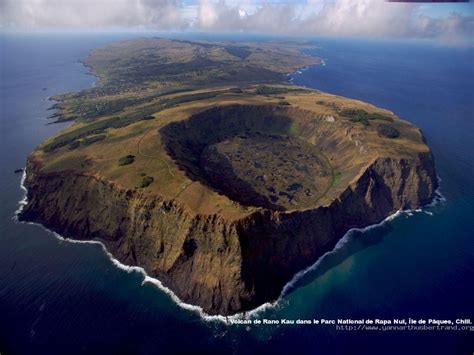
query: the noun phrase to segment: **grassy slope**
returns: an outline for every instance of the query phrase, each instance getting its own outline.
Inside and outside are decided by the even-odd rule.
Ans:
[[[428,149],[424,143],[418,129],[387,112],[361,102],[292,86],[274,85],[300,66],[318,63],[318,59],[302,55],[298,46],[291,44],[263,43],[230,44],[226,43],[201,43],[155,39],[144,39],[116,43],[95,51],[84,61],[101,80],[98,86],[79,93],[66,94],[58,97],[59,119],[75,119],[75,124],[43,143],[33,154],[43,162],[43,172],[72,170],[96,176],[126,189],[139,189],[145,194],[161,196],[165,199],[177,199],[186,208],[202,214],[220,213],[229,218],[237,218],[252,211],[255,207],[244,207],[187,176],[166,153],[162,144],[159,129],[172,121],[183,120],[193,114],[215,106],[235,104],[256,105],[269,103],[304,109],[314,113],[313,118],[298,118],[286,134],[298,137],[318,146],[332,168],[332,184],[318,200],[317,205],[328,204],[341,193],[376,156],[409,156]],[[394,123],[378,118],[365,125],[347,116],[347,109],[375,112],[394,119]],[[381,138],[376,129],[380,123],[392,125],[401,133],[398,139]],[[119,159],[133,154],[133,164],[119,165]],[[150,176],[154,181],[146,187],[140,187]]]
[[[213,86],[234,85],[239,86],[254,83],[274,83],[284,81],[286,73],[292,72],[300,67],[319,63],[320,59],[302,54],[300,46],[267,42],[263,43],[242,43],[238,45],[220,42],[209,43],[205,42],[173,41],[165,39],[151,38],[113,43],[105,47],[93,50],[83,62],[91,68],[91,72],[100,78],[99,86],[81,92],[55,96],[58,103],[54,106],[60,110],[54,117],[59,120],[77,119],[82,120],[93,120],[103,116],[120,114],[125,108],[155,100],[164,94],[199,87],[209,88]]]
[[[72,151],[65,147],[47,153],[39,149],[35,153],[45,163],[44,172],[69,170],[80,171],[114,183],[124,188],[131,189],[137,188],[145,175],[153,177],[154,182],[142,190],[145,194],[162,196],[166,199],[176,199],[188,208],[199,213],[220,213],[229,218],[237,218],[252,211],[254,207],[243,207],[228,198],[189,178],[180,170],[164,150],[158,130],[169,122],[186,119],[192,114],[216,105],[277,103],[281,101],[281,95],[255,95],[255,87],[249,87],[241,93],[230,93],[227,87],[219,89],[226,92],[214,97],[185,103],[161,111],[155,114],[153,119],[139,121],[121,128],[111,128],[106,130],[107,138],[88,145],[82,145]],[[371,112],[375,111],[392,116],[390,113],[360,102],[317,92],[296,92],[285,94],[285,100],[293,106],[312,111],[317,115],[319,126],[323,131],[325,126],[334,127],[331,138],[319,137],[317,132],[306,130],[305,122],[301,121],[294,130],[304,139],[312,143],[326,139],[336,142],[346,142],[329,147],[323,152],[330,162],[337,177],[331,187],[322,198],[318,200],[317,205],[327,204],[337,197],[365,166],[378,156],[410,156],[427,149],[417,128],[397,118],[391,124],[401,132],[401,136],[396,139],[381,138],[376,131],[379,121],[371,121],[369,127],[352,121],[338,114],[344,107],[361,108]],[[129,154],[136,157],[131,165],[119,166],[119,159]],[[79,122],[66,130],[73,131],[84,124]]]

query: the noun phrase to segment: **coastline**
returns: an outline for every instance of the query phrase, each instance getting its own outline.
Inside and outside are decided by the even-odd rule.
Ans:
[[[55,112],[45,118],[48,120],[53,120],[49,122],[46,124],[49,125],[68,122],[72,124],[76,122],[75,118],[62,120],[59,118],[64,118],[63,113],[62,115],[61,110],[57,105],[62,102],[57,97],[66,93],[60,94],[46,97],[45,100],[51,102],[51,106],[46,110]],[[93,68],[89,65],[84,62],[83,59],[78,59],[77,63],[81,64],[86,70],[83,74],[94,78],[94,80],[89,87],[81,89],[80,91],[85,90],[96,87],[100,83],[101,79],[98,75],[93,72]]]
[[[1,250],[2,254],[1,300],[2,318],[2,347],[5,353],[111,353],[127,351],[149,353],[208,353],[217,352],[290,354],[294,352],[338,353],[363,352],[374,354],[392,344],[387,351],[394,354],[408,348],[417,353],[445,353],[470,351],[469,331],[421,332],[358,332],[336,331],[333,325],[326,326],[297,324],[297,320],[379,319],[446,317],[452,319],[468,317],[474,297],[474,287],[465,281],[474,278],[474,247],[471,229],[474,210],[474,142],[469,139],[472,123],[469,119],[471,81],[465,69],[471,63],[465,52],[448,49],[394,44],[388,41],[355,43],[324,39],[324,51],[310,50],[314,54],[327,58],[327,67],[312,67],[300,75],[295,75],[294,83],[337,95],[356,98],[381,108],[387,108],[421,128],[433,152],[438,175],[442,178],[441,191],[447,200],[432,207],[398,216],[380,227],[364,233],[355,232],[341,248],[322,260],[319,265],[299,279],[280,302],[242,320],[204,320],[194,311],[182,308],[150,282],[141,286],[144,276],[137,271],[126,272],[104,255],[99,245],[68,244],[39,226],[15,223],[13,218],[23,194],[19,186],[23,173],[13,174],[15,169],[24,167],[26,158],[38,144],[55,135],[65,126],[48,124],[46,117],[54,112],[45,110],[55,102],[47,102],[47,96],[87,89],[94,80],[76,60],[86,55],[89,47],[112,41],[119,35],[102,34],[79,37],[72,34],[39,37],[31,35],[11,39],[6,47],[9,57],[21,59],[6,63],[7,75],[0,86],[8,86],[13,82],[23,82],[4,93],[8,104],[3,118],[7,135],[1,141],[4,151],[9,153],[4,162]],[[28,167],[25,185],[28,189],[28,203],[23,210],[24,217],[34,202],[33,195],[46,199],[48,195],[27,184],[35,171]],[[124,265],[138,265],[131,260],[124,259],[105,241],[107,247]],[[61,235],[82,238],[83,234],[62,232],[52,225],[47,225]],[[22,56],[23,49],[32,52],[36,47],[41,56]],[[312,262],[292,272],[288,280]],[[294,325],[283,325],[283,320],[293,320]],[[268,320],[264,326],[253,323]],[[93,213],[106,223],[108,219]],[[188,303],[197,304],[189,299],[183,298]],[[452,76],[463,72],[463,77]]]
[[[151,283],[170,296],[173,301],[180,307],[194,312],[198,314],[205,320],[213,321],[217,320],[226,322],[230,319],[234,319],[247,318],[257,314],[269,308],[277,307],[292,288],[301,278],[309,272],[315,270],[328,254],[332,254],[344,246],[355,231],[366,231],[378,227],[402,214],[407,214],[420,211],[416,210],[398,211],[382,220],[378,223],[361,228],[354,228],[347,231],[337,242],[334,248],[317,259],[314,264],[296,273],[288,283],[283,287],[279,296],[275,301],[265,303],[254,309],[249,311],[228,316],[218,315],[210,315],[203,311],[201,307],[183,302],[172,290],[164,286],[161,281],[148,275],[143,268],[135,266],[129,266],[121,263],[107,250],[103,243],[96,241],[82,241],[66,238],[60,235],[38,223],[23,221],[19,221],[18,216],[27,204],[27,191],[24,182],[26,178],[26,168],[21,179],[21,186],[25,193],[24,197],[19,203],[19,208],[15,213],[16,221],[29,224],[37,224],[47,231],[51,233],[60,240],[64,240],[74,243],[79,243],[100,244],[104,252],[109,258],[115,266],[128,272],[139,272],[144,278],[141,284]],[[305,66],[287,75],[291,77],[290,83],[294,85],[292,75],[301,74],[311,66]],[[93,76],[98,79],[91,85],[95,86],[100,79],[97,75],[92,74],[90,67],[79,61],[83,65],[90,71],[84,74]],[[322,59],[320,63],[315,65],[323,65],[324,61]],[[52,99],[50,101],[57,101]]]
[[[250,311],[242,312],[228,316],[220,315],[211,315],[205,312],[202,307],[184,302],[170,289],[164,285],[159,279],[149,276],[142,267],[126,265],[117,260],[107,249],[103,243],[99,241],[89,240],[77,240],[64,237],[39,223],[22,220],[19,218],[23,209],[28,203],[27,194],[28,190],[24,184],[27,175],[26,166],[21,177],[20,187],[24,193],[23,197],[18,203],[18,208],[14,213],[13,219],[15,223],[20,223],[38,226],[52,235],[58,240],[78,244],[92,244],[99,245],[104,253],[112,263],[116,267],[129,273],[134,272],[140,273],[143,277],[141,285],[150,283],[169,296],[174,303],[181,308],[192,312],[200,316],[201,319],[207,322],[218,321],[232,326],[232,320],[243,319],[249,319],[268,309],[277,308],[289,293],[300,279],[310,272],[316,270],[326,257],[335,253],[348,243],[354,232],[365,232],[378,228],[395,219],[402,216],[410,217],[415,213],[420,213],[424,212],[432,217],[434,212],[425,211],[426,208],[430,208],[447,201],[440,191],[440,187],[438,187],[431,202],[423,206],[413,210],[400,210],[388,216],[378,223],[372,224],[362,228],[351,228],[339,239],[333,249],[323,254],[310,266],[296,273],[289,282],[287,282],[280,293],[279,297],[274,302],[267,302]],[[439,183],[441,179],[437,177]]]

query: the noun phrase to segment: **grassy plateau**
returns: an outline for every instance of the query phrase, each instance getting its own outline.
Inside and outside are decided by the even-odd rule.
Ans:
[[[74,124],[42,144],[33,154],[42,164],[43,172],[73,171],[94,176],[122,188],[177,201],[190,211],[203,214],[220,214],[230,219],[242,217],[261,207],[281,211],[305,210],[328,204],[339,196],[375,158],[386,156],[408,157],[428,150],[418,129],[390,112],[365,103],[286,84],[287,75],[300,67],[319,64],[319,59],[300,53],[306,45],[273,42],[257,43],[193,42],[154,38],[114,43],[92,51],[83,61],[99,79],[98,85],[85,91],[57,96],[53,117],[58,121],[75,120]]]

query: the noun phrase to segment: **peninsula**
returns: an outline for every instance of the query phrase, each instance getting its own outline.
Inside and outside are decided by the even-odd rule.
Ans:
[[[93,88],[56,97],[54,120],[75,120],[70,127],[44,142],[29,156],[26,171],[27,203],[21,215],[21,219],[40,223],[70,239],[100,241],[122,264],[142,266],[150,276],[158,278],[183,301],[202,307],[206,313],[228,315],[251,309],[277,298],[285,284],[299,271],[315,262],[321,255],[330,250],[350,228],[366,226],[380,221],[397,210],[419,207],[432,201],[437,184],[432,154],[420,130],[391,112],[366,103],[287,84],[287,75],[302,67],[320,64],[320,59],[302,54],[305,43],[273,42],[198,42],[152,38],[114,43],[92,51],[83,61],[100,80]]]

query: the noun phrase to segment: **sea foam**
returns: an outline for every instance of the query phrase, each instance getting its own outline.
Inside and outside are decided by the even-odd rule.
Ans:
[[[100,245],[104,253],[112,263],[118,268],[128,273],[137,272],[143,276],[142,285],[151,284],[155,286],[170,297],[180,308],[193,312],[199,315],[202,320],[209,322],[218,321],[231,325],[233,320],[254,318],[259,314],[270,309],[276,309],[283,306],[285,297],[290,290],[292,290],[300,279],[310,272],[315,271],[324,260],[328,256],[336,253],[348,243],[355,232],[359,232],[363,233],[380,227],[402,215],[410,216],[414,213],[425,212],[433,215],[430,211],[425,211],[425,208],[435,206],[440,203],[446,201],[445,197],[440,193],[439,188],[435,191],[435,196],[432,202],[422,208],[411,210],[399,210],[387,217],[381,222],[367,226],[363,228],[353,228],[347,231],[331,251],[327,252],[318,258],[315,263],[295,274],[291,280],[284,286],[278,298],[272,302],[267,302],[250,311],[238,313],[230,316],[218,315],[211,315],[205,312],[202,307],[184,302],[170,289],[164,285],[161,281],[148,275],[142,267],[125,265],[118,260],[107,250],[105,245],[101,241],[87,240],[77,240],[66,238],[38,223],[33,222],[21,221],[18,217],[28,203],[27,194],[28,191],[25,184],[27,173],[25,167],[21,180],[20,188],[24,191],[24,195],[18,203],[18,208],[15,212],[13,219],[18,223],[33,225],[39,226],[59,240],[70,243],[85,244],[93,244]]]

